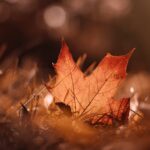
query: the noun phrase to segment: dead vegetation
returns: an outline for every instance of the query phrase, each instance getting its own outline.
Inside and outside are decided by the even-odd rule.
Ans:
[[[78,150],[83,149],[92,150],[96,149],[109,150],[118,150],[122,149],[133,150],[148,150],[150,146],[148,141],[150,137],[149,134],[149,110],[147,106],[145,110],[144,104],[148,106],[149,100],[148,96],[141,94],[137,97],[136,91],[129,91],[131,99],[131,103],[135,109],[131,108],[130,115],[122,113],[125,116],[117,116],[115,111],[111,110],[113,106],[108,106],[109,110],[109,113],[103,113],[97,114],[100,121],[93,122],[87,119],[88,115],[84,118],[82,114],[87,111],[86,107],[80,114],[72,109],[70,104],[57,101],[56,103],[55,101],[49,92],[47,85],[37,82],[36,76],[38,68],[35,63],[30,60],[21,68],[18,67],[17,60],[14,56],[11,59],[7,60],[0,64],[1,69],[0,80],[1,85],[0,88],[0,149],[5,150],[13,149],[30,150],[36,149],[43,150],[49,149],[64,150],[76,149]],[[78,66],[82,66],[85,59],[85,55],[78,60]],[[95,65],[93,64],[87,69],[86,73],[90,75]],[[126,103],[124,112],[128,113],[129,103]],[[125,94],[125,89],[127,90],[131,87],[127,87],[124,83],[122,90]],[[131,86],[129,80],[127,80],[128,86]],[[96,115],[91,113],[89,117],[94,116]],[[141,102],[143,107],[139,107]],[[54,81],[52,79],[51,85]],[[73,93],[74,99],[76,99]],[[138,102],[137,106],[135,102]],[[131,81],[133,81],[131,76]],[[120,107],[116,110],[120,109]]]

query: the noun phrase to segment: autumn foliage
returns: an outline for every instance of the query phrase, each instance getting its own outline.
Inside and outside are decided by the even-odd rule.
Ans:
[[[74,118],[78,118],[82,120],[91,124],[95,124],[99,123],[106,124],[124,123],[124,122],[128,121],[128,117],[130,108],[130,98],[123,98],[119,100],[114,98],[114,96],[118,88],[120,83],[125,79],[126,75],[126,70],[128,62],[131,56],[134,51],[134,49],[127,54],[122,56],[112,56],[111,54],[107,54],[103,59],[97,66],[89,76],[85,75],[78,66],[73,59],[73,58],[65,41],[62,41],[62,46],[57,62],[54,66],[57,74],[56,79],[54,86],[48,87],[49,91],[51,92],[55,99],[55,103],[61,103],[71,108],[71,113]]]

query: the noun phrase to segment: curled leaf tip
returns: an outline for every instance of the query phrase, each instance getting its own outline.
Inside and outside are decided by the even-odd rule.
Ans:
[[[136,49],[137,48],[135,48],[131,49],[128,53],[127,56],[130,58]]]
[[[66,53],[69,53],[69,49],[67,43],[66,44],[65,40],[62,40],[61,50],[59,56],[59,57],[63,57],[68,54]]]
[[[131,49],[128,53],[123,56],[125,56],[128,58],[130,58],[136,49],[137,48],[132,48],[134,49]],[[106,57],[108,57],[113,56],[120,57],[120,56],[112,55],[112,54],[108,52],[106,55]],[[124,55],[120,55],[122,56]]]
[[[61,41],[61,48],[64,48],[62,47],[67,46],[67,44],[64,38],[62,36]]]

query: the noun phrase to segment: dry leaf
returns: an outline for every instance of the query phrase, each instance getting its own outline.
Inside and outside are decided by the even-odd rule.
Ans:
[[[57,74],[56,78],[56,82],[54,87],[49,87],[50,92],[52,93],[55,99],[55,102],[61,102],[69,106],[70,106],[73,116],[82,118],[84,120],[89,120],[94,123],[99,119],[99,121],[104,123],[106,120],[110,120],[107,122],[113,122],[113,119],[122,120],[128,116],[129,108],[129,99],[114,100],[113,96],[115,95],[117,89],[120,82],[125,78],[126,74],[126,70],[129,59],[133,53],[134,49],[130,51],[127,55],[121,56],[112,56],[111,54],[107,54],[104,58],[98,65],[94,71],[88,76],[85,75],[76,64],[73,59],[68,47],[66,43],[63,40],[61,51],[58,58],[57,62],[54,66]]]

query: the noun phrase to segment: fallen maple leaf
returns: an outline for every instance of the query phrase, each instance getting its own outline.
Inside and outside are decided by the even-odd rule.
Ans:
[[[113,96],[115,95],[117,89],[120,82],[125,78],[126,74],[126,70],[129,59],[133,53],[134,49],[130,51],[127,55],[121,56],[112,56],[111,54],[107,54],[104,58],[98,65],[94,71],[88,76],[85,75],[76,64],[73,59],[68,47],[66,43],[63,40],[62,46],[57,62],[54,66],[57,74],[56,79],[54,86],[49,88],[50,91],[54,97],[56,103],[63,103],[68,106],[70,106],[72,112],[74,117],[79,117],[86,121],[90,121],[92,123],[100,122],[105,123],[106,121],[112,125],[114,119],[121,121],[127,119],[130,107],[129,104],[129,99],[114,100]]]

